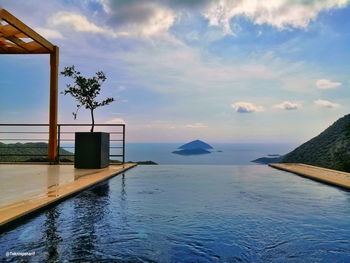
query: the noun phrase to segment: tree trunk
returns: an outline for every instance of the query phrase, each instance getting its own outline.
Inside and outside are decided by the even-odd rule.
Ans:
[[[90,132],[93,132],[94,130],[94,123],[95,125],[94,118],[93,109],[91,109],[91,112],[92,124]]]

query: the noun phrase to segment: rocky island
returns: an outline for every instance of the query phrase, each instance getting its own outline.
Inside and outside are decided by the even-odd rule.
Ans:
[[[172,152],[172,153],[180,155],[195,155],[210,154],[211,152],[210,150],[214,148],[210,145],[200,140],[195,140],[181,146],[177,149],[180,149]]]

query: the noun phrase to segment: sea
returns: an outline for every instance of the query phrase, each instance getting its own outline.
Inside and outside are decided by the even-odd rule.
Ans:
[[[180,147],[183,143],[126,143],[126,161],[152,161],[161,164],[196,164],[219,165],[245,165],[254,164],[251,161],[261,157],[267,157],[270,155],[283,155],[291,151],[296,148],[299,144],[283,143],[209,143],[214,149],[209,154],[185,156],[172,153]],[[112,149],[112,153],[116,154],[120,153],[118,149]]]
[[[284,155],[296,148],[300,144],[294,143],[212,143],[208,142],[213,148],[210,154],[194,155],[185,156],[172,153],[185,143],[126,143],[125,152],[125,161],[137,162],[142,161],[152,161],[158,164],[171,165],[175,164],[186,165],[195,165],[199,164],[212,165],[254,165],[253,160],[263,157],[275,157],[278,155]],[[73,145],[69,143],[61,144],[61,147],[71,152],[74,152]],[[118,155],[122,153],[121,148],[111,148],[111,154]],[[112,144],[111,147],[120,147],[120,144]],[[113,157],[114,160],[122,160],[119,158]]]
[[[129,162],[150,161],[156,162],[157,164],[172,165],[172,164],[191,165],[203,164],[210,165],[254,165],[253,160],[263,157],[275,157],[278,155],[284,155],[295,149],[300,144],[296,143],[212,143],[208,142],[213,148],[210,154],[195,155],[185,156],[172,153],[174,151],[178,150],[181,145],[186,143],[126,143],[125,152],[125,161]],[[71,152],[75,152],[72,148],[73,144],[69,143],[61,144],[61,147]],[[118,155],[122,153],[121,148],[111,148],[111,154]],[[111,147],[120,147],[120,144],[111,144]],[[119,158],[113,157],[114,160],[122,160]]]

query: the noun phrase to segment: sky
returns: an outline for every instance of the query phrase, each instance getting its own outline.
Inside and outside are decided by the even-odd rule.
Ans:
[[[82,1],[64,0],[0,0],[0,7],[6,9],[60,48],[60,71],[66,66],[74,65],[83,75],[90,76],[101,70],[105,72],[107,80],[102,87],[101,100],[108,96],[117,99],[112,104],[96,110],[96,123],[126,123],[128,142],[184,142],[194,139],[201,139],[210,142],[303,142],[317,135],[335,121],[349,112],[350,78],[350,0],[212,0],[86,0]],[[1,55],[0,60],[0,123],[48,123],[49,55]],[[83,109],[79,111],[77,121],[72,116],[76,103],[71,97],[59,95],[59,123],[90,123],[90,113]],[[61,92],[69,80],[60,75],[59,84]]]

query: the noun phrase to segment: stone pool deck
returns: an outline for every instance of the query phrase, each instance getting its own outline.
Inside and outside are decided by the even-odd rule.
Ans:
[[[83,190],[105,180],[136,166],[136,164],[126,163],[128,164],[112,165],[104,169],[75,169],[73,165],[56,165],[34,164],[0,164],[0,230],[3,230],[6,225],[15,221],[20,221],[21,218]]]
[[[318,167],[310,165],[298,163],[270,163],[269,166],[282,170],[294,173],[301,176],[312,179],[317,181],[344,188],[345,189],[350,190],[350,173]]]

